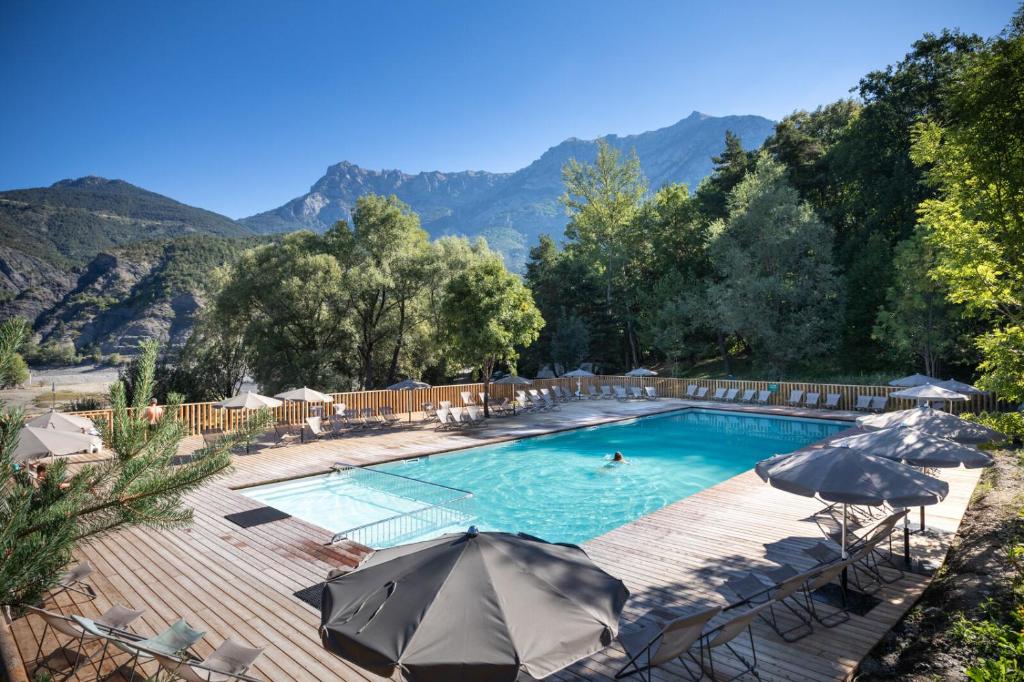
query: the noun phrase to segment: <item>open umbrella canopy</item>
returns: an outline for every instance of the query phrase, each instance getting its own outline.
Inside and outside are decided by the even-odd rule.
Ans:
[[[933,385],[968,396],[973,395],[983,395],[985,392],[972,385],[962,382],[956,380],[951,378],[945,381],[937,382]]]
[[[914,467],[954,468],[962,465],[969,469],[987,467],[994,463],[992,457],[985,453],[957,442],[922,432],[907,426],[896,426],[829,440],[829,446],[851,448],[888,458],[899,460]]]
[[[494,384],[513,385],[531,385],[532,381],[526,378],[516,375],[509,375],[493,382]]]
[[[929,384],[937,383],[939,380],[929,376],[921,374],[913,374],[911,375],[895,379],[889,382],[889,386],[904,387],[914,387]]]
[[[282,405],[282,401],[275,398],[264,396],[250,391],[246,391],[227,399],[214,403],[214,407],[225,409],[244,409],[253,410],[265,408],[273,409]]]
[[[91,435],[74,432],[27,426],[19,430],[19,441],[13,452],[12,460],[18,462],[40,457],[68,455],[88,451],[98,444],[97,439]]]
[[[409,378],[401,381],[388,387],[389,389],[394,391],[407,390],[414,390],[430,388],[430,384]]]
[[[26,422],[26,426],[47,429],[77,433],[89,433],[95,430],[94,423],[88,419],[51,410]]]
[[[866,453],[846,447],[824,447],[773,457],[759,462],[755,468],[760,477],[774,487],[792,493],[809,497],[818,496],[829,502],[875,506],[885,503],[898,507],[930,505],[940,502],[948,493],[948,483],[924,474],[913,468],[895,460]]]
[[[275,395],[274,397],[284,400],[298,402],[321,402],[328,403],[333,402],[333,398],[329,395],[314,390],[306,387],[302,387],[283,392]]]
[[[964,401],[968,400],[967,396],[933,384],[927,384],[890,393],[890,397],[908,399],[946,401]]]
[[[928,434],[967,444],[977,444],[1002,440],[1006,437],[997,431],[977,423],[968,421],[946,412],[925,406],[921,406],[905,410],[861,417],[857,419],[857,424],[868,428],[881,429],[901,425],[910,427]]]
[[[561,375],[564,377],[591,377],[596,375],[586,370],[580,369],[576,369]]]
[[[625,373],[625,376],[636,377],[649,377],[656,376],[659,374],[657,372],[646,368],[640,367],[631,370]]]
[[[322,598],[321,636],[324,647],[347,660],[388,677],[399,669],[407,682],[515,680],[521,668],[538,680],[606,647],[617,636],[619,616],[629,593],[623,583],[597,567],[581,549],[573,545],[553,544],[530,536],[505,533],[478,533],[473,528],[466,534],[449,534],[433,540],[377,551],[359,569],[326,583]]]

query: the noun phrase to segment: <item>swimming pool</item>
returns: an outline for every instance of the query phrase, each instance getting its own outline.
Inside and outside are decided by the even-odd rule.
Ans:
[[[550,541],[581,543],[745,471],[765,457],[798,449],[851,426],[844,422],[690,409],[659,415],[369,467],[377,473],[363,476],[402,482],[399,476],[444,486],[441,496],[455,497],[458,491],[472,491],[472,510],[460,507],[459,514],[405,526],[400,534],[388,533],[366,543],[380,548],[464,529],[469,517],[480,529],[524,532]],[[364,485],[350,476],[329,474],[245,489],[241,493],[334,532],[398,516],[416,517],[424,501],[381,485]],[[605,457],[620,450],[628,461],[612,465]]]

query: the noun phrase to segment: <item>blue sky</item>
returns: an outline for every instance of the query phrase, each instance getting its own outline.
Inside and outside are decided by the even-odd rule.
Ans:
[[[1006,25],[1017,4],[1008,0],[811,2],[607,2],[591,0],[532,2],[238,2],[172,1],[92,2],[3,0],[0,8],[0,189],[47,185],[59,179],[91,174],[115,177],[236,218],[271,208],[307,191],[328,165],[346,159],[372,169],[509,171],[522,167],[565,138],[634,133],[666,126],[696,110],[714,115],[758,114],[772,118],[844,97],[862,74],[898,60],[920,34],[952,26],[990,36]]]

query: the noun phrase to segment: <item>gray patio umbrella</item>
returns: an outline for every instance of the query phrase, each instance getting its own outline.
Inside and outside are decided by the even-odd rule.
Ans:
[[[876,455],[901,461],[911,466],[922,468],[955,468],[962,465],[966,468],[981,468],[990,466],[995,462],[990,455],[954,441],[925,433],[907,426],[896,426],[829,440],[829,446],[852,448]],[[920,506],[920,524],[923,532],[925,526],[925,508]]]
[[[939,503],[948,493],[948,483],[924,474],[913,468],[897,461],[845,447],[822,447],[773,457],[760,462],[754,467],[759,476],[773,487],[792,493],[808,497],[817,496],[826,501],[843,504],[841,544],[842,558],[847,558],[847,508],[849,504],[875,506],[887,503],[895,507],[925,506]],[[843,581],[845,590],[846,574],[844,570]]]
[[[905,389],[891,393],[890,397],[909,399],[928,402],[933,401],[942,401],[946,402],[963,401],[968,400],[967,396],[941,387],[934,384],[925,384],[911,388]]]
[[[408,401],[409,422],[411,423],[412,405],[411,391],[428,388],[432,387],[428,383],[408,378],[387,387],[393,391],[410,391],[410,395]]]
[[[508,375],[492,382],[496,384],[509,385],[532,385],[532,381],[526,378],[516,375]]]
[[[904,387],[914,387],[929,384],[933,384],[939,381],[938,379],[922,374],[913,374],[911,375],[895,379],[889,382],[889,386]]]
[[[328,582],[323,589],[320,633],[324,648],[370,671],[390,677],[398,670],[407,682],[515,680],[521,669],[538,680],[606,647],[617,636],[619,616],[629,593],[624,584],[595,565],[582,549],[572,545],[554,544],[522,534],[478,533],[472,527],[468,533],[447,535],[431,540],[375,552],[359,569]]]
[[[1006,439],[1004,435],[995,430],[977,423],[968,421],[949,413],[926,406],[920,406],[911,409],[857,418],[857,424],[869,428],[880,429],[900,425],[907,426],[931,435],[940,437],[966,444],[978,444]]]
[[[564,377],[572,377],[577,379],[577,387],[576,391],[578,397],[581,392],[581,377],[590,377],[597,376],[593,373],[583,369],[576,369],[561,375]]]
[[[92,435],[68,431],[59,431],[54,429],[25,426],[19,432],[18,443],[12,454],[12,459],[15,463],[39,457],[67,455],[89,451],[97,445],[98,439]]]
[[[657,372],[646,368],[640,367],[631,370],[625,373],[625,376],[634,377],[649,377],[656,376],[659,374]]]
[[[26,422],[26,426],[78,433],[95,433],[95,425],[91,420],[81,417],[62,413],[54,410],[51,410]]]
[[[275,395],[274,398],[296,402],[319,402],[330,403],[334,401],[330,395],[322,393],[306,387],[302,387],[283,392]]]
[[[934,385],[968,396],[975,395],[982,395],[986,392],[972,385],[951,378],[945,381],[936,382]]]
[[[256,410],[264,408],[273,409],[282,405],[282,401],[277,399],[261,395],[250,391],[246,391],[227,399],[214,403],[213,406],[222,409],[235,409]]]

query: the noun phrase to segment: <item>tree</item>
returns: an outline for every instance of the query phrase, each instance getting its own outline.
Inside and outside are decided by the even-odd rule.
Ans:
[[[27,321],[19,317],[12,317],[0,324],[0,388],[6,388],[24,383],[28,377],[28,372],[26,363],[20,352],[28,337],[29,327]]]
[[[638,352],[633,312],[628,299],[622,300],[613,292],[622,291],[630,274],[626,266],[629,259],[631,228],[647,188],[635,151],[623,160],[621,152],[601,140],[595,164],[582,164],[572,158],[563,169],[564,193],[561,198],[570,217],[565,236],[571,242],[570,249],[592,267],[604,284],[604,298],[609,314],[618,316],[623,322],[628,350],[628,363],[638,364]]]
[[[967,312],[988,325],[988,331],[975,338],[982,355],[980,385],[1012,401],[1024,400],[1024,177],[1024,109],[1020,105],[1021,84],[1024,80],[1024,8],[1018,11],[1007,31],[967,59],[946,90],[945,113],[918,124],[914,130],[913,158],[926,172],[927,181],[939,196],[923,201],[919,208],[920,220],[939,256],[932,275],[949,286],[949,300],[964,305]]]
[[[729,130],[725,132],[725,145],[722,154],[711,157],[714,166],[710,175],[697,187],[697,201],[701,212],[708,221],[725,218],[728,214],[727,207],[728,196],[752,167],[755,155],[743,149],[741,139]]]
[[[556,324],[554,334],[552,335],[550,353],[553,362],[569,369],[578,367],[587,356],[589,349],[589,332],[586,325],[580,317],[573,313],[566,313],[564,309]]]
[[[926,375],[938,377],[939,363],[955,345],[957,309],[947,301],[947,290],[938,282],[928,276],[936,264],[935,250],[919,232],[914,235],[897,246],[894,262],[895,273],[892,285],[887,293],[887,304],[879,312],[873,335],[882,344],[889,347],[900,360],[915,357],[920,360]]]
[[[838,288],[831,258],[832,230],[821,222],[807,204],[800,203],[797,193],[786,181],[785,167],[763,152],[758,158],[754,170],[734,189],[729,198],[729,219],[714,226],[710,249],[712,264],[720,280],[709,285],[709,294],[727,331],[743,338],[753,350],[759,361],[780,375],[795,364],[821,355],[831,347],[837,320]]]
[[[536,340],[544,322],[532,299],[530,292],[517,277],[507,271],[499,258],[491,258],[484,262],[473,265],[453,278],[447,285],[443,313],[449,351],[454,361],[480,369],[486,394],[492,373],[497,362],[514,363],[517,358],[517,348],[528,345]],[[485,402],[485,416],[489,416],[489,408]]]
[[[177,463],[178,446],[186,431],[177,417],[180,399],[173,400],[156,426],[151,428],[142,416],[152,385],[157,352],[156,344],[143,344],[136,383],[139,388],[132,404],[127,401],[125,388],[120,382],[111,387],[112,420],[101,425],[101,433],[113,457],[96,464],[89,464],[72,471],[64,459],[49,464],[45,478],[37,484],[12,459],[24,417],[19,410],[4,410],[0,416],[0,551],[0,602],[6,605],[33,603],[57,580],[77,544],[124,526],[143,526],[160,529],[186,527],[193,515],[184,502],[185,496],[228,469],[231,462],[230,450],[270,424],[270,415],[265,410],[251,417],[237,432],[196,453],[185,463]]]

